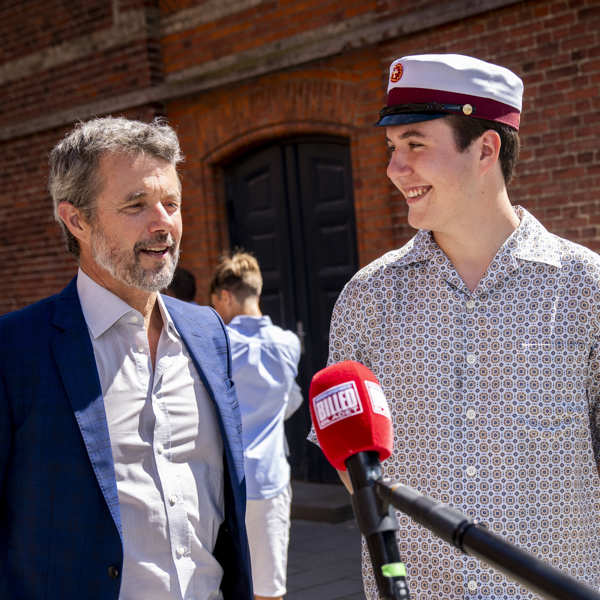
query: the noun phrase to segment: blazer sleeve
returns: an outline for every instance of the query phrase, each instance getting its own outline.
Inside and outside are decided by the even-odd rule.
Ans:
[[[4,479],[11,447],[12,428],[9,403],[4,378],[0,372],[0,506],[4,495]]]

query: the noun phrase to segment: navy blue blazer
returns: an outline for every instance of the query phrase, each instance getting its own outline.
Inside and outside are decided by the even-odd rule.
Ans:
[[[59,294],[0,318],[0,598],[15,600],[118,600],[123,558],[121,521],[110,441],[100,384],[90,338],[77,293],[75,279]],[[245,488],[240,413],[232,381],[229,344],[222,321],[213,310],[164,297],[168,310],[188,349],[211,400],[215,403],[224,445],[225,515],[213,553],[224,569],[222,589],[225,600],[249,600],[253,599],[248,548],[245,527]]]

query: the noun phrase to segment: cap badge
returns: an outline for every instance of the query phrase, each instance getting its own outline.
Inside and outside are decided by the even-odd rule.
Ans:
[[[403,74],[403,66],[401,63],[397,63],[393,68],[391,73],[390,76],[390,80],[393,84],[394,83],[398,82],[401,78]]]
[[[473,106],[470,104],[464,104],[462,107],[462,111],[464,115],[471,115],[473,112]]]

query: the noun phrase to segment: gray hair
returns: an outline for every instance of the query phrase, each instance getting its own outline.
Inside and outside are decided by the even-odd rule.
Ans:
[[[57,212],[59,203],[67,202],[78,208],[87,222],[93,222],[95,215],[95,201],[101,189],[102,183],[97,170],[101,156],[107,152],[124,152],[134,154],[144,153],[169,162],[175,165],[183,160],[177,136],[174,130],[162,119],[158,118],[149,123],[118,117],[103,117],[81,122],[52,149],[49,159],[50,172],[49,177],[49,190],[53,200],[54,216],[61,226],[69,252],[79,257],[80,250],[78,242],[59,217]]]

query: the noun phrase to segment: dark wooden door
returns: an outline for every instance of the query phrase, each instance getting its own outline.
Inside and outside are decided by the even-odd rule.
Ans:
[[[357,256],[350,156],[348,146],[343,140],[329,139],[300,139],[276,143],[244,157],[226,169],[226,190],[231,246],[253,251],[260,263],[264,281],[261,308],[264,314],[270,315],[274,323],[298,333],[303,343],[299,382],[307,400],[310,381],[314,373],[325,366],[327,357],[329,324],[334,303],[343,286],[357,269]],[[302,407],[286,424],[293,478],[313,481],[337,481],[337,477],[318,449],[304,440],[311,424],[306,400]]]

